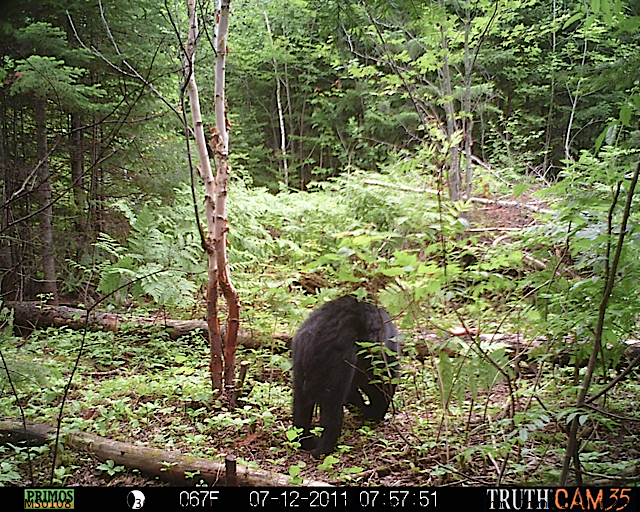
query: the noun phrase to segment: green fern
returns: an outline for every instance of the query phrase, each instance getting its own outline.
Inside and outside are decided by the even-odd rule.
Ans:
[[[37,362],[32,359],[13,357],[9,361],[5,355],[6,367],[0,363],[0,386],[6,390],[9,383],[9,376],[16,389],[32,388],[50,388],[50,382],[52,377],[60,377],[59,373]]]
[[[100,249],[111,262],[103,264],[100,268],[100,279],[97,290],[105,294],[114,294],[114,301],[121,303],[129,296],[139,300],[151,300],[160,305],[187,309],[193,307],[198,289],[202,285],[205,273],[205,260],[195,225],[190,220],[193,216],[188,203],[184,202],[174,208],[145,205],[139,212],[135,212],[122,200],[113,205],[121,210],[131,225],[131,231],[126,244],[122,244],[105,234],[101,234],[96,243],[96,248]]]

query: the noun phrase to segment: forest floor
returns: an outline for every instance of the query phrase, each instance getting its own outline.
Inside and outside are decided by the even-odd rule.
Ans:
[[[96,333],[68,398],[67,417],[84,423],[86,430],[109,438],[221,461],[225,454],[235,454],[239,464],[289,476],[293,467],[300,468],[299,478],[337,485],[380,486],[439,486],[552,485],[557,481],[566,442],[566,414],[576,397],[568,390],[579,382],[572,368],[547,368],[539,383],[535,371],[516,372],[510,390],[505,381],[466,391],[443,412],[433,359],[417,357],[416,352],[403,358],[403,380],[395,396],[393,408],[380,425],[364,423],[345,408],[345,422],[335,454],[320,461],[287,441],[286,433],[291,425],[291,387],[288,349],[251,349],[237,357],[251,359],[250,381],[240,409],[235,412],[206,402],[208,365],[204,340],[172,342],[137,333],[117,333],[113,339]],[[605,406],[594,407],[580,443],[585,483],[607,485],[640,481],[640,427],[637,376],[633,374],[611,391]],[[119,467],[109,471],[91,455],[64,450],[60,463],[66,468],[58,483],[68,486],[131,486],[166,485],[135,470]],[[78,343],[73,334],[50,330],[25,342],[43,359],[63,363],[61,373],[67,373]],[[490,206],[473,212],[480,226],[523,227],[533,219],[524,211]],[[33,455],[37,482],[42,483],[49,476],[50,452]],[[3,482],[10,485],[30,485],[29,464],[23,462],[15,466],[20,478]],[[51,410],[60,404],[46,404],[29,417],[53,425]],[[13,453],[0,451],[0,463],[9,460]],[[29,400],[37,402],[37,390]],[[408,339],[419,333],[406,333]]]
[[[283,407],[273,412],[277,418],[275,426],[268,429],[255,428],[255,424],[229,429],[228,435],[207,436],[203,442],[211,454],[235,454],[242,464],[285,475],[293,465],[303,468],[299,476],[305,479],[334,485],[431,487],[436,486],[498,486],[498,475],[502,473],[506,482],[516,481],[551,485],[553,478],[545,482],[544,468],[561,468],[563,448],[566,438],[559,423],[551,421],[543,428],[546,447],[537,442],[534,450],[532,443],[512,444],[508,454],[504,449],[504,439],[496,439],[490,423],[504,421],[508,412],[506,406],[510,401],[510,389],[503,383],[492,387],[490,394],[476,397],[477,405],[455,415],[442,415],[440,407],[419,406],[401,409],[408,399],[401,391],[396,412],[390,412],[381,424],[366,424],[345,409],[345,422],[333,462],[327,466],[304,450],[286,449],[281,436],[274,436],[274,431],[286,431],[290,422],[290,409]],[[631,419],[637,414],[637,394],[628,390],[625,397],[617,397],[616,404],[626,404],[625,410],[606,411],[605,416],[631,418],[612,430],[597,424],[582,444],[584,459],[588,461],[595,457],[600,464],[621,465],[618,477],[637,481],[640,470],[640,452],[636,449],[640,435],[640,421]],[[72,470],[65,479],[64,486],[134,486],[167,485],[156,478],[145,476],[138,471],[121,467],[112,476],[99,467],[100,462],[89,454],[65,451],[62,462]],[[113,437],[126,442],[133,442],[164,449],[154,439],[177,421],[192,429],[185,415],[176,415],[166,425],[156,422],[134,435],[126,422],[116,427],[120,434]],[[586,471],[585,475],[593,485],[612,485],[616,481],[609,475]],[[172,438],[171,450],[186,454],[193,454],[193,446],[176,436]],[[35,467],[46,467],[50,460],[50,453],[34,458]],[[21,464],[22,485],[29,485],[28,464]],[[514,480],[516,468],[527,468]],[[523,378],[533,382],[535,377],[531,375]],[[526,403],[522,399],[519,409]]]

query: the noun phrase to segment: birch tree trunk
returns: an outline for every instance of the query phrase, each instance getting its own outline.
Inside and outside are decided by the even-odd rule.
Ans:
[[[225,392],[230,400],[234,396],[235,382],[235,356],[237,348],[237,336],[239,325],[239,303],[238,294],[230,279],[230,274],[226,250],[228,226],[226,207],[230,171],[228,141],[228,122],[226,112],[225,85],[225,74],[230,5],[230,0],[222,0],[216,17],[217,21],[215,77],[215,108],[216,126],[211,140],[216,160],[216,189],[214,241],[217,264],[219,284],[227,302],[228,310],[226,337],[224,346],[225,378]]]
[[[288,165],[286,147],[286,135],[281,96],[281,81],[278,69],[277,61],[274,54],[274,56],[272,60],[276,83],[276,97],[280,130],[281,152],[283,163],[283,168],[285,187],[288,188],[289,184]],[[265,8],[264,14],[266,25],[271,47],[271,50],[275,52],[275,48],[267,11]]]
[[[569,89],[569,85],[567,85],[567,90],[572,106],[565,137],[565,159],[569,160],[573,160],[570,149],[571,148],[572,136],[571,138],[572,127],[577,109],[578,102],[579,102],[583,93],[581,89],[583,77],[581,76],[578,81],[575,91],[573,95]],[[584,73],[585,66],[588,47],[587,35],[585,33],[582,58],[580,71],[581,75]]]
[[[213,391],[227,391],[230,398],[233,394],[235,371],[235,357],[239,319],[239,309],[237,293],[230,281],[226,252],[226,234],[228,230],[226,212],[226,198],[228,190],[229,167],[228,162],[228,138],[224,94],[224,62],[226,55],[226,37],[228,30],[229,0],[225,1],[217,13],[216,74],[215,94],[216,126],[212,130],[211,144],[218,162],[215,178],[209,160],[200,107],[198,90],[195,78],[195,52],[198,36],[198,23],[196,9],[196,0],[187,0],[189,19],[189,33],[187,41],[184,68],[187,90],[190,102],[193,126],[201,169],[200,173],[205,185],[205,211],[207,226],[207,235],[203,243],[208,255],[207,318],[210,346],[210,365]],[[225,343],[223,343],[218,313],[217,298],[220,285],[227,300],[229,312]]]

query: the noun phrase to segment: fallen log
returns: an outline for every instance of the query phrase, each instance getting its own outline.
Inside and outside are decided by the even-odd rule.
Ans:
[[[133,323],[142,327],[150,327],[155,326],[165,329],[173,340],[199,329],[208,339],[208,326],[205,320],[175,320],[162,315],[154,317],[144,317],[97,311],[90,312],[88,316],[86,310],[67,306],[56,306],[44,304],[37,302],[5,302],[6,306],[14,310],[14,324],[19,331],[64,326],[77,330],[87,327],[90,330],[119,331],[123,324]],[[239,343],[247,347],[254,348],[260,346],[260,341],[251,330],[240,329],[238,336]],[[290,343],[290,337],[284,333],[277,333],[272,336]]]
[[[86,327],[91,330],[118,331],[124,323],[133,323],[143,326],[160,326],[166,329],[170,336],[175,339],[197,329],[207,333],[207,322],[200,320],[175,320],[159,316],[154,318],[133,316],[107,312],[97,311],[90,312],[88,316],[86,310],[67,306],[56,306],[44,304],[37,302],[6,302],[6,306],[14,310],[14,325],[30,329],[36,329],[65,326],[77,330]]]
[[[193,485],[203,479],[209,485],[223,485],[225,481],[225,464],[186,455],[173,451],[169,451],[126,443],[105,438],[92,434],[79,431],[71,431],[64,436],[67,445],[77,450],[88,452],[101,461],[113,460],[115,464],[137,469],[146,474],[156,477],[173,485]],[[55,428],[44,424],[28,422],[25,426],[18,420],[0,420],[0,441],[14,443],[27,438],[40,444],[55,437]],[[268,487],[290,485],[290,476],[264,470],[239,466],[236,470],[236,480],[238,486]],[[302,480],[301,486],[329,486],[326,483],[310,480]],[[195,478],[186,476],[197,471]]]
[[[538,213],[549,214],[553,213],[553,211],[539,206],[526,203],[520,203],[516,201],[498,200],[476,197],[471,197],[469,198],[465,196],[464,199],[474,203],[496,205],[498,206],[522,209]],[[368,179],[364,181],[365,184],[382,187],[392,188],[398,190],[436,195],[440,195],[442,191],[436,189],[420,188],[406,186]]]

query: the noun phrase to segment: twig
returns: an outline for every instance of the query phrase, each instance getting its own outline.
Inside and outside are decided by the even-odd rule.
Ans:
[[[627,374],[640,362],[640,354],[638,354],[621,373],[599,392],[593,396],[589,398],[584,401],[585,405],[590,403],[594,401],[605,393],[619,382]]]

